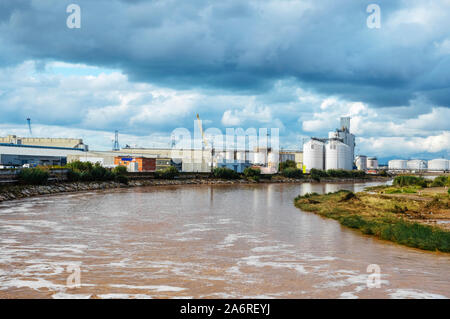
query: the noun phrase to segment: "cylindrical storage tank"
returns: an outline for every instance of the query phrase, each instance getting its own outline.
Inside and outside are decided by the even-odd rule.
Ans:
[[[307,171],[309,171],[312,169],[317,169],[324,170],[324,166],[325,144],[321,141],[312,139],[303,145],[303,163]]]
[[[449,160],[443,159],[434,159],[428,161],[428,170],[433,171],[445,171],[449,170]]]
[[[376,157],[371,157],[367,158],[367,169],[378,169],[378,161]]]
[[[410,160],[408,161],[407,162],[407,169],[412,170],[423,170],[427,168],[427,164],[425,161],[421,160]]]
[[[388,162],[388,166],[389,170],[406,170],[407,168],[407,161],[405,160],[391,160]]]
[[[332,169],[336,169],[351,170],[351,168],[350,147],[347,145],[337,140],[330,140],[325,147],[325,170]]]
[[[358,170],[366,170],[367,168],[367,156],[361,155],[360,155],[356,157],[355,163]]]

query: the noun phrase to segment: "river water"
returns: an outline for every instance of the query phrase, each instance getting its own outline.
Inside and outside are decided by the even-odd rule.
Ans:
[[[54,195],[0,203],[0,298],[244,298],[450,298],[450,255],[422,251],[379,240],[340,226],[338,222],[299,210],[293,206],[293,197],[309,192],[321,193],[345,189],[361,191],[367,184],[263,184],[254,186],[197,186],[147,187],[98,192]],[[368,266],[380,269],[379,287],[368,288],[367,281],[369,275]]]

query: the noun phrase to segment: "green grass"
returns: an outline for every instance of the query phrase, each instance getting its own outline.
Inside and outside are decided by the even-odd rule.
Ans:
[[[295,200],[296,207],[306,211],[313,212],[338,221],[344,226],[360,230],[363,234],[372,235],[384,240],[388,240],[403,245],[420,249],[433,251],[450,252],[450,232],[440,228],[408,221],[396,216],[397,211],[393,210],[386,212],[383,208],[388,204],[379,201],[379,210],[373,206],[369,206],[364,203],[364,198],[357,198],[364,195],[357,194],[357,196],[347,196],[351,192],[344,191],[322,195],[314,195],[308,194],[304,196],[298,196]],[[362,210],[370,210],[364,213],[354,213]]]
[[[389,194],[412,194],[416,193],[423,188],[419,186],[407,186],[405,187],[389,187],[384,190],[384,193]]]

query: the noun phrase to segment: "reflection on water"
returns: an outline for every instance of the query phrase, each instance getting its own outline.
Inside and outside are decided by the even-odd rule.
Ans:
[[[357,192],[370,184],[306,184],[297,185],[215,186],[190,186],[124,189],[104,193],[96,192],[34,198],[0,204],[0,297],[113,298],[195,297],[200,298],[278,298],[370,298],[433,298],[450,296],[450,259],[448,255],[419,251],[375,239],[342,227],[335,221],[297,210],[293,205],[293,200],[297,195],[311,192],[324,193],[345,189]],[[369,288],[366,283],[368,275],[367,266],[371,264],[378,264],[381,268],[381,288]],[[68,265],[80,266],[81,272],[81,288],[67,288]]]

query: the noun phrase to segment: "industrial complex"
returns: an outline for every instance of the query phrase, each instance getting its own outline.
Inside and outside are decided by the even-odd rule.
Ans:
[[[215,149],[205,138],[198,115],[200,131],[204,142],[200,148],[132,148],[128,146],[120,149],[118,141],[118,132],[116,132],[114,146],[111,151],[100,151],[90,150],[82,139],[22,137],[11,135],[4,137],[0,137],[0,168],[21,167],[31,167],[39,165],[64,165],[69,162],[80,161],[98,163],[105,167],[126,166],[129,172],[150,172],[160,170],[172,166],[183,172],[210,172],[215,168],[225,167],[240,173],[247,167],[260,167],[262,174],[272,174],[278,171],[279,164],[288,161],[295,162],[296,167],[308,173],[311,169],[325,170],[334,169],[351,170],[355,169],[370,172],[375,172],[380,169],[377,158],[364,155],[355,155],[355,135],[350,132],[350,117],[344,117],[340,118],[340,127],[334,131],[329,132],[328,137],[311,137],[307,142],[303,143],[303,150],[280,150],[272,149],[268,144],[268,139],[264,147],[256,146],[250,147],[248,143],[241,149],[236,148]],[[449,171],[450,165],[448,159],[437,159],[426,161],[416,159],[412,160],[390,160],[386,169],[393,172],[412,171]]]

